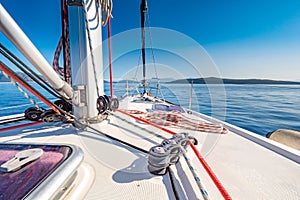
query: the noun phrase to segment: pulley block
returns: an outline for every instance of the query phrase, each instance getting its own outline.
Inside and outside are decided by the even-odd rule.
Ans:
[[[25,114],[24,115],[27,120],[34,121],[39,121],[41,119],[41,115],[43,112],[43,111],[35,107],[31,107],[25,110]]]

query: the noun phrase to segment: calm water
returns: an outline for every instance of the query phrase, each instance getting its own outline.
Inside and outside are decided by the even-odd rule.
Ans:
[[[261,135],[265,135],[269,132],[279,129],[291,129],[300,131],[300,86],[290,85],[227,85],[223,86],[215,85],[205,86],[207,85],[194,85],[192,93],[192,109],[199,111],[203,113],[226,121],[230,123],[254,132]],[[4,116],[10,114],[15,114],[23,112],[26,108],[31,107],[29,102],[15,87],[8,83],[0,83],[0,116]],[[167,84],[162,86],[163,97],[172,102],[179,103],[185,107],[189,107],[190,86],[178,84],[171,85]],[[114,84],[116,96],[121,96],[124,92],[125,84]],[[45,96],[55,99],[48,95],[44,92]],[[41,106],[46,107],[37,100]],[[108,84],[105,89],[108,90]],[[152,92],[155,96],[155,91]]]

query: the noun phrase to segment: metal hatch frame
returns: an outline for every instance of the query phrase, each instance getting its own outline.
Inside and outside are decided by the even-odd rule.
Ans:
[[[45,147],[66,147],[68,152],[64,156],[61,161],[59,161],[53,169],[46,175],[21,198],[24,199],[52,199],[60,196],[64,193],[62,192],[67,186],[71,185],[70,181],[72,182],[76,177],[76,172],[83,160],[84,156],[83,152],[80,147],[74,145],[64,144],[54,144],[32,143],[15,143],[17,144],[11,143],[0,143],[1,146],[5,145],[10,146],[16,145],[16,146]]]

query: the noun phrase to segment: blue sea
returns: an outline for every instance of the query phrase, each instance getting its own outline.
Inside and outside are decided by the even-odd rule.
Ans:
[[[279,129],[291,129],[300,131],[300,85],[208,85],[194,85],[192,89],[190,85],[180,84],[162,84],[161,91],[157,95],[175,103],[178,103],[185,107],[189,107],[190,103],[190,96],[192,96],[191,108],[202,113],[225,121],[253,132],[257,134],[265,136],[269,132]],[[28,100],[15,87],[9,83],[0,83],[0,116],[22,113],[27,108],[32,106]],[[114,83],[115,96],[120,96],[124,94],[125,83]],[[42,90],[38,90],[51,100],[56,99]],[[105,85],[105,90],[109,95],[109,85]],[[47,107],[34,97],[41,107]],[[156,90],[151,90],[152,94],[156,96]]]

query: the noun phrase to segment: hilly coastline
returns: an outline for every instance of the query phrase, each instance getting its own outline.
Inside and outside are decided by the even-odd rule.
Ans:
[[[163,79],[162,78],[161,83],[170,84],[192,84],[190,83],[197,84],[264,84],[285,85],[300,85],[300,82],[294,81],[271,80],[269,79],[235,79],[223,78],[209,77],[207,78],[196,78],[180,79],[169,81],[172,79]],[[18,75],[26,81],[33,81],[27,75],[21,72],[17,72]],[[1,71],[0,72],[0,82],[10,82],[10,80],[5,77]],[[115,81],[121,83],[126,82],[126,80],[121,80],[119,81]],[[107,82],[109,81],[105,81],[103,82]]]
[[[23,80],[28,81],[32,81],[32,79],[25,74],[21,72],[16,72],[17,76],[18,74],[20,78],[21,77]],[[0,82],[10,82],[10,80],[4,76],[5,75],[1,72],[3,71],[0,71]]]
[[[168,82],[165,83],[170,84],[192,84],[190,83],[197,84],[267,84],[286,85],[300,85],[300,82],[292,81],[273,80],[267,79],[231,79],[223,78],[210,77],[206,78],[198,78],[180,79]]]

